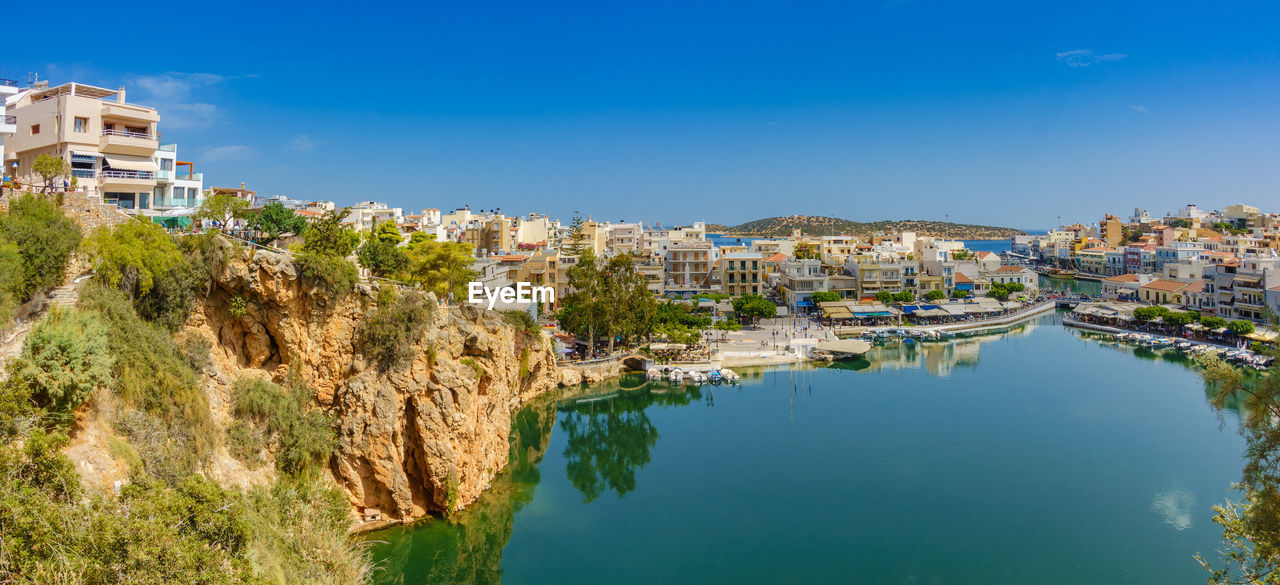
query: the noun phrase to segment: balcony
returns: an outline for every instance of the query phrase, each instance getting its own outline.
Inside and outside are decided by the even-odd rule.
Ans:
[[[137,156],[151,156],[159,146],[158,137],[147,133],[133,132],[122,130],[105,129],[102,133],[99,144],[99,150],[104,153],[115,154],[123,154]]]
[[[0,134],[12,134],[16,133],[16,116],[10,115],[6,115],[4,116],[0,116]]]
[[[72,169],[72,176],[81,179],[91,179],[96,178],[97,174],[94,169]]]
[[[156,185],[155,174],[147,171],[111,170],[105,170],[98,173],[99,189],[105,192],[119,191],[124,192],[135,192],[140,189],[150,190]]]
[[[159,115],[157,111],[151,108],[127,104],[122,104],[114,102],[102,102],[101,115],[105,118],[110,118],[125,121],[151,123],[159,122]]]
[[[169,182],[172,177],[173,171],[169,170],[164,170],[162,169],[155,172],[154,176],[157,181],[164,182]]]

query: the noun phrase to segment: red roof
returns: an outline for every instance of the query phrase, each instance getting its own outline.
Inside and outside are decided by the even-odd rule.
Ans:
[[[1123,274],[1119,275],[1106,278],[1107,281],[1114,282],[1138,282],[1138,277],[1134,274]]]
[[[787,256],[782,253],[776,253],[763,260],[766,262],[781,262],[786,260]]]
[[[996,255],[994,253],[987,251],[981,251],[976,254],[980,258],[985,258]]]
[[[1020,266],[1002,266],[997,269],[998,272],[1020,272],[1028,269],[1024,267]]]
[[[965,283],[972,283],[973,281],[972,279],[963,273],[956,273],[955,280],[958,283],[964,282]]]

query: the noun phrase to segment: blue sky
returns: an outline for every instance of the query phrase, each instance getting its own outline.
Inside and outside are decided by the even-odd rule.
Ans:
[[[1192,201],[1207,209],[1241,201],[1275,208],[1280,201],[1280,26],[1280,5],[1264,2],[934,2],[922,0],[789,3],[740,0],[733,2],[554,3],[460,2],[390,6],[342,3],[139,5],[156,23],[116,22],[101,3],[16,4],[5,9],[8,22],[46,21],[50,10],[94,15],[83,22],[94,43],[11,42],[0,57],[4,77],[19,78],[32,70],[45,79],[127,87],[130,101],[160,107],[165,142],[178,142],[182,159],[195,160],[209,185],[248,185],[262,193],[351,203],[370,198],[409,208],[499,208],[508,213],[543,211],[566,218],[576,210],[605,220],[735,223],[772,215],[815,214],[858,219],[945,219],[1033,228],[1064,220],[1095,220],[1107,211],[1128,214],[1136,205],[1161,213]]]

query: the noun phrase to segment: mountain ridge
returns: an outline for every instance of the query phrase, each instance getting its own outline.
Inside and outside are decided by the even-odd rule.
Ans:
[[[861,236],[899,231],[914,231],[917,235],[958,239],[1002,239],[1017,235],[1025,235],[1025,231],[1008,227],[926,220],[884,220],[869,222],[861,222],[839,218],[823,216],[792,215],[785,217],[779,216],[759,219],[732,226],[720,224],[708,224],[705,229],[710,233],[740,236],[786,236],[791,234],[793,229],[799,228],[805,236],[840,235],[856,235]]]

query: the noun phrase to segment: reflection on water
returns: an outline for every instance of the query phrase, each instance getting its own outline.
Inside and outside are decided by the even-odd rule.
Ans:
[[[515,415],[509,440],[509,464],[480,499],[451,522],[440,519],[429,519],[411,526],[394,527],[368,536],[373,557],[381,560],[373,580],[380,584],[427,583],[447,583],[484,585],[500,583],[502,552],[511,538],[515,514],[532,500],[535,486],[541,481],[538,465],[546,451],[556,416],[554,398],[548,396],[532,401]]]
[[[865,358],[816,367],[736,368],[745,383],[739,386],[679,386],[634,375],[538,399],[513,417],[508,465],[481,499],[451,521],[431,520],[370,535],[374,558],[383,560],[377,584],[498,584],[507,570],[508,582],[655,582],[722,583],[829,582],[856,572],[870,582],[938,582],[975,583],[1000,582],[1079,583],[1130,574],[1195,577],[1184,581],[1155,578],[1131,582],[1189,582],[1199,578],[1190,555],[1215,543],[1207,505],[1238,471],[1226,455],[1240,452],[1233,434],[1218,432],[1208,413],[1177,368],[1153,367],[1156,361],[1191,364],[1183,355],[1118,344],[1110,337],[1061,328],[1059,315],[1052,313],[1010,330],[941,342],[877,344]],[[790,498],[783,513],[751,515],[752,506],[770,505],[773,498]],[[1017,571],[989,570],[1009,558],[1021,559]],[[1099,359],[1098,348],[1142,359]],[[981,393],[958,393],[951,390],[995,381]],[[1136,382],[1124,391],[1110,383],[1128,374]],[[691,553],[690,543],[714,546],[715,554]],[[1080,374],[1082,360],[1103,364],[1098,371]],[[844,373],[887,372],[881,378]],[[1053,329],[1019,341],[1039,328]],[[993,505],[1010,513],[988,514]],[[983,350],[990,364],[978,366]]]
[[[1162,521],[1177,531],[1183,531],[1191,527],[1193,522],[1192,512],[1195,505],[1195,497],[1190,491],[1180,485],[1175,485],[1169,488],[1157,492],[1153,498],[1152,511],[1160,517]]]
[[[1060,327],[1060,315],[1052,314],[1007,328],[974,334],[961,334],[960,338],[944,341],[923,341],[890,339],[886,341],[877,341],[863,359],[853,363],[855,367],[847,367],[837,361],[832,367],[871,372],[886,370],[921,369],[935,376],[944,377],[950,376],[957,367],[977,367],[981,345],[989,342],[1029,335],[1042,326]]]

